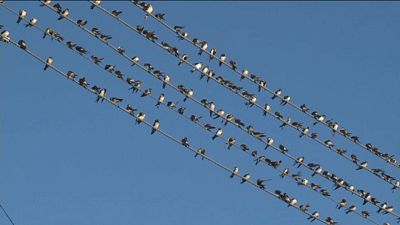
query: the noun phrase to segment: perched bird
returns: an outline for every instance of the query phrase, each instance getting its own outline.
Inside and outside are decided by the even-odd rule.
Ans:
[[[114,10],[112,10],[111,14],[115,17],[118,17],[121,13],[122,15],[122,11]]]
[[[242,179],[241,184],[245,183],[246,181],[250,180],[251,176],[251,175],[252,174],[248,173],[244,175]]]
[[[366,162],[365,160],[364,162],[360,163],[357,169],[355,170],[359,170],[367,168],[368,164],[367,160]]]
[[[10,36],[9,38],[10,32],[6,30],[5,30],[1,32],[1,40],[5,42],[9,42],[10,40]]]
[[[76,47],[78,45],[76,44],[71,41],[67,41],[66,44],[68,48],[72,49]]]
[[[145,120],[146,116],[146,114],[142,112],[139,112],[136,117],[136,123],[139,124],[143,121]]]
[[[221,54],[219,58],[219,66],[223,65],[222,64],[223,62],[224,64],[227,58],[225,54]]]
[[[113,73],[115,69],[115,65],[111,65],[107,64],[108,65],[105,65],[104,69],[107,71],[111,73]]]
[[[214,140],[219,137],[222,136],[223,132],[223,131],[220,127],[215,133],[213,137],[212,136],[212,140]]]
[[[163,104],[165,98],[165,94],[163,92],[159,97],[157,102],[155,106],[156,106],[158,109],[160,105]]]
[[[166,85],[170,83],[171,78],[167,75],[164,75],[162,88],[165,89]]]
[[[257,186],[261,189],[265,189],[265,181],[272,180],[270,179],[265,180],[257,179],[256,184],[257,182]]]
[[[156,15],[155,13],[155,18],[156,18],[161,21],[165,21],[165,14],[163,13],[157,13]]]
[[[312,222],[319,218],[319,213],[316,211],[314,211],[307,219],[307,220],[311,220],[311,222]]]
[[[129,112],[128,113],[132,115],[135,111],[136,111],[138,110],[134,108],[129,104],[128,104],[125,109]]]
[[[206,151],[204,148],[199,148],[199,150],[198,148],[194,157],[196,158],[198,155],[202,156],[202,160],[204,160],[204,156]]]
[[[194,93],[193,89],[191,89],[187,91],[184,100],[183,98],[183,102],[187,102],[185,101],[189,98],[192,98]]]
[[[49,59],[46,60],[46,64],[43,70],[45,71],[47,68],[53,64],[53,59],[51,56],[47,58]]]
[[[101,4],[101,0],[94,0],[96,1],[91,1],[91,5],[92,4],[90,8],[90,9],[94,9],[95,7],[100,5]]]
[[[289,201],[289,203],[288,207],[293,206],[295,206],[297,203],[298,202],[297,199],[293,198]]]
[[[210,61],[214,58],[216,57],[217,52],[216,48],[212,48],[210,51],[210,56],[209,61]]]
[[[334,147],[334,145],[332,141],[331,140],[327,140],[324,142],[327,147],[330,148]]]
[[[191,74],[192,73],[197,70],[200,70],[202,66],[202,63],[195,63],[193,69],[191,70]]]
[[[152,94],[152,90],[153,89],[149,88],[145,90],[144,91],[140,97],[144,97],[149,96]]]
[[[78,82],[81,86],[86,87],[89,85],[85,78],[86,77],[83,77],[79,79]]]
[[[68,79],[75,79],[77,75],[72,71],[68,71],[67,74]]]
[[[226,148],[231,149],[232,146],[236,143],[236,139],[232,137],[230,137],[227,142],[228,146],[228,147]]]
[[[87,20],[79,19],[78,19],[76,23],[81,27],[85,26],[87,24]]]
[[[312,175],[310,176],[314,177],[316,174],[320,174],[322,171],[322,167],[318,166],[317,169],[316,167]]]
[[[135,56],[131,58],[132,64],[131,66],[133,66],[137,64],[137,62],[138,64],[140,60],[138,56]]]
[[[298,157],[295,162],[294,165],[298,164],[298,168],[301,167],[301,166],[304,162],[304,157],[302,156],[300,157]]]
[[[270,113],[271,107],[269,104],[265,104],[264,109],[263,115],[266,116],[266,115],[269,111]]]
[[[113,104],[118,104],[123,101],[123,99],[115,97],[111,97],[113,98],[110,98],[111,102],[115,103]]]
[[[189,147],[190,145],[189,146],[189,141],[187,137],[184,137],[181,141],[182,145],[186,146],[184,147]]]
[[[242,80],[249,75],[249,71],[247,69],[243,69],[242,73],[241,74],[240,80]]]
[[[284,106],[288,103],[290,102],[291,98],[290,96],[284,96],[281,101],[280,105]]]
[[[198,55],[201,55],[203,51],[207,51],[208,45],[209,44],[205,41],[203,41],[199,52]]]
[[[289,174],[289,168],[285,168],[282,172],[280,176],[281,178],[285,178],[283,177]]]
[[[279,127],[283,129],[284,127],[290,124],[291,124],[291,119],[289,116],[288,119],[282,123]]]
[[[59,3],[55,3],[57,4],[54,4],[53,8],[55,9],[57,13],[61,13],[62,12],[62,8],[60,4]]]
[[[336,208],[338,209],[342,209],[341,208],[346,206],[347,204],[347,200],[345,199],[341,199],[341,201],[337,204]]]
[[[36,18],[32,18],[29,22],[28,25],[27,23],[25,27],[31,27],[37,24],[38,20]]]
[[[152,128],[151,134],[155,134],[153,133],[155,132],[159,129],[160,125],[160,123],[158,119],[156,119],[153,124],[152,127]]]
[[[185,54],[180,57],[180,61],[178,62],[178,66],[182,64],[182,63],[187,61],[188,59],[188,55]]]
[[[185,107],[181,107],[176,111],[180,114],[183,115],[186,109]]]
[[[93,55],[92,54],[91,59],[95,64],[97,64],[101,63],[104,58],[101,58],[97,56]]]
[[[348,213],[356,211],[357,207],[354,205],[350,206],[346,211],[346,214],[348,214]]]
[[[236,71],[237,68],[236,61],[232,60],[231,59],[229,63],[231,68],[231,69]]]
[[[268,137],[267,139],[267,143],[265,144],[267,144],[265,148],[263,149],[267,149],[270,145],[271,147],[274,142],[274,140],[272,138]]]
[[[80,55],[85,54],[87,54],[88,51],[83,47],[81,46],[76,46],[75,48],[78,52]]]
[[[271,98],[271,99],[275,99],[276,97],[281,96],[282,92],[282,89],[277,89],[274,93],[274,94]]]
[[[44,7],[43,6],[51,4],[52,1],[50,0],[42,0],[44,1],[40,1],[42,2],[40,6],[40,7]]]
[[[26,15],[27,17],[27,12],[24,10],[20,10],[19,13],[17,23],[19,24],[24,18],[25,20]]]
[[[230,178],[232,178],[239,173],[239,167],[236,167],[236,165],[232,171],[232,174],[231,172]]]
[[[300,138],[303,137],[303,136],[308,134],[309,128],[310,127],[304,127],[306,128],[302,128],[301,134],[299,136]]]
[[[23,40],[19,40],[18,43],[18,45],[21,49],[26,50],[27,49],[27,45],[25,41]]]
[[[60,15],[61,16],[57,19],[60,20],[69,16],[70,12],[69,14],[69,9],[67,8],[65,9],[64,9]]]
[[[102,103],[103,102],[106,95],[107,90],[104,88],[103,88],[99,90],[98,95],[96,101],[97,102],[99,102],[100,98]]]
[[[308,211],[309,205],[310,204],[302,204],[304,205],[300,205],[299,208],[301,211],[306,212]]]

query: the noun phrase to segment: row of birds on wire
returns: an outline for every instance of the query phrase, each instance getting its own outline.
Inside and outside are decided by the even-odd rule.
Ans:
[[[155,70],[151,64],[145,64],[144,66],[148,72],[152,72],[157,78],[161,78],[163,81],[163,87],[165,87],[166,83],[169,82],[164,79],[166,78],[162,72]],[[210,109],[210,116],[214,116],[215,119],[221,117],[221,119],[224,111],[219,110],[215,113],[215,104],[211,102],[207,102],[203,100],[200,102],[204,103],[208,103],[204,105]],[[59,41],[64,41],[61,35],[50,28],[47,28],[44,34],[44,38],[48,35],[53,38]],[[185,95],[184,101],[189,98],[193,96],[193,89],[188,89],[181,85],[178,85],[177,89]],[[77,45],[70,41],[67,44],[69,48],[74,48],[79,54],[84,55],[88,52],[84,47]],[[116,77],[123,79],[123,73],[120,71],[115,69],[115,66],[111,65],[107,65],[103,68],[111,73],[115,73]],[[249,134],[253,135],[257,138],[262,138],[266,136],[261,132],[255,131],[250,124],[246,129]],[[136,92],[136,91],[140,90],[141,81],[137,80],[130,80],[127,78],[127,83],[132,85],[132,90]],[[93,90],[97,92],[99,97],[96,101],[103,101],[106,94],[106,89],[99,89],[96,87],[92,87]],[[109,35],[103,35],[97,27],[96,29],[92,29],[92,32],[95,33],[97,37],[107,41],[112,37]],[[394,210],[392,206],[388,206],[387,203],[383,203],[378,211],[382,211],[385,213],[389,213]],[[94,63],[99,64],[104,59],[97,56],[93,55],[90,57]],[[222,136],[222,129],[220,128],[214,133],[213,139],[217,138]],[[368,199],[375,199],[368,193],[361,191],[362,195],[366,196],[364,201],[371,201]],[[59,11],[60,15],[59,19],[67,17],[69,13],[64,13],[65,9]],[[151,89],[147,89],[142,93],[142,97],[149,96],[151,95]],[[122,101],[121,98],[114,97],[109,99],[114,103],[118,103]],[[26,49],[26,43],[23,41],[18,42],[19,48]],[[166,96],[160,95],[157,102],[158,106],[160,105]],[[49,57],[46,64],[45,69],[53,63],[53,59]],[[304,158],[300,157],[296,159],[300,167],[302,163],[303,165]],[[83,85],[87,84],[85,77],[78,80],[80,84]],[[314,168],[324,174],[318,164],[314,164]],[[70,70],[68,73],[71,78],[75,78],[76,74]],[[124,55],[125,51],[122,47],[118,47],[118,52]],[[30,26],[36,26],[37,20],[32,24],[32,18],[28,24]],[[285,152],[286,147],[280,144],[279,149],[284,152]],[[351,206],[346,210],[351,210],[347,212],[355,211],[355,206]],[[138,57],[133,57],[132,60],[136,63],[140,62]],[[339,206],[344,207],[346,200],[341,200]],[[80,26],[84,26],[83,20],[79,20],[77,21]],[[192,114],[191,118],[195,121],[198,120],[196,116]],[[177,110],[183,114],[184,110],[185,109],[181,108]],[[232,143],[233,139],[229,139],[228,146],[233,146],[229,144]],[[155,121],[154,126],[159,126],[159,121]],[[262,161],[262,156],[258,157],[257,162]],[[364,168],[363,163],[360,163],[359,169]],[[363,215],[369,215],[369,213],[363,210]],[[168,102],[169,107],[175,104],[172,102]],[[285,126],[291,122],[286,122],[281,125]],[[140,117],[145,117],[145,115],[141,113]],[[244,126],[239,119],[239,127],[241,123],[243,127]],[[225,120],[225,124],[227,124],[229,120]],[[164,43],[163,42],[163,46],[169,46]],[[175,48],[174,52],[178,52],[176,48]],[[126,107],[132,110],[134,109],[130,107]],[[60,5],[58,4],[57,8],[60,8]],[[2,38],[5,39],[2,32]],[[208,128],[215,129],[212,126]],[[270,140],[266,142],[271,142],[272,138]],[[20,17],[17,21],[20,22]],[[311,162],[310,164],[312,168],[313,167]],[[248,97],[254,97],[249,95]],[[249,99],[249,105],[251,102]],[[154,128],[152,132],[155,132]],[[323,190],[321,193],[325,193]],[[284,195],[282,199],[285,199]],[[194,68],[192,71],[195,72]],[[282,101],[283,103],[286,101]],[[265,146],[268,147],[269,145]]]

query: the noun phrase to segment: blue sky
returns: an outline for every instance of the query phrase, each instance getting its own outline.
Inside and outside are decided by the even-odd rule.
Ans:
[[[181,147],[157,134],[151,136],[149,128],[134,125],[133,120],[106,104],[97,104],[94,97],[51,71],[42,72],[43,65],[14,47],[1,43],[1,60],[0,93],[3,98],[3,105],[0,117],[0,201],[6,208],[16,224],[44,225],[51,224],[117,224],[121,225],[182,224],[309,224],[304,215],[247,185],[239,185],[239,179],[230,180],[227,173],[204,161],[195,159]],[[272,89],[281,88],[293,98],[296,103],[304,103],[337,120],[364,141],[370,141],[384,151],[399,157],[400,139],[398,133],[400,108],[399,73],[400,3],[394,2],[154,2],[155,11],[166,12],[166,19],[172,24],[184,25],[191,36],[203,39],[238,62],[239,68],[245,67],[266,79]],[[171,75],[175,84],[183,84],[196,90],[195,97],[212,99],[221,107],[264,131],[278,142],[286,145],[294,156],[304,155],[307,161],[320,162],[325,167],[359,187],[369,191],[380,200],[385,200],[399,207],[400,192],[392,194],[388,185],[364,171],[356,172],[353,165],[308,139],[299,139],[297,133],[290,129],[279,130],[280,123],[270,117],[264,118],[258,110],[245,107],[241,99],[214,83],[206,83],[190,73],[187,66],[176,67],[177,60],[98,10],[90,11],[88,2],[62,2],[62,6],[70,8],[72,18],[87,18],[89,27],[96,26],[113,36],[111,43],[123,46],[129,55],[139,55],[143,62],[148,62]],[[288,179],[281,180],[275,171],[265,166],[255,166],[249,157],[236,150],[228,151],[221,140],[210,141],[212,136],[166,108],[155,109],[153,101],[130,94],[126,85],[54,41],[42,38],[38,31],[16,24],[17,17],[1,8],[0,21],[16,40],[25,39],[30,49],[44,58],[50,55],[55,59],[55,65],[64,71],[72,70],[85,77],[92,83],[107,87],[111,96],[119,96],[148,114],[149,122],[159,117],[162,129],[178,137],[188,136],[194,146],[204,146],[212,157],[230,167],[239,166],[243,172],[251,172],[256,177],[273,179],[266,184],[272,190],[281,189],[296,197],[300,203],[309,202],[312,209],[318,209],[323,217],[331,216],[343,224],[366,224],[360,217],[337,210],[334,204],[305,188],[301,188]],[[180,105],[188,107],[188,113],[202,115],[204,119],[220,126],[220,121],[210,121],[207,112],[191,102],[182,103],[182,97],[170,89],[160,90],[161,84],[130,64],[99,42],[66,21],[57,21],[54,13],[35,2],[6,2],[13,10],[26,9],[29,15],[38,18],[40,27],[53,27],[67,38],[86,47],[91,53],[102,56],[110,63],[151,87],[156,97],[163,91],[169,100],[179,100]],[[206,56],[198,57],[195,49],[186,43],[177,41],[173,34],[152,20],[143,20],[144,13],[129,3],[109,2],[104,4],[105,8],[123,10],[122,16],[135,25],[140,23],[155,31],[161,39],[179,47],[181,51],[191,55],[192,62],[209,62]],[[340,137],[334,137],[335,142],[368,161],[371,167],[381,167],[394,176],[400,177],[400,172]],[[270,102],[275,109],[307,124],[313,123],[310,119],[289,107],[281,107],[264,92],[258,95],[261,102]],[[264,146],[229,125],[224,133],[262,152]],[[220,74],[254,92],[256,88],[212,61],[210,65]],[[341,190],[331,192],[335,199],[345,198],[361,207],[361,200]],[[268,157],[283,160],[283,166],[295,169],[286,157],[269,150]],[[312,128],[322,137],[332,138],[330,130],[318,125]],[[389,216],[379,216],[373,213],[371,217],[380,222],[396,222]],[[331,190],[332,185],[320,177],[312,180]],[[367,205],[361,209],[375,212],[375,208]],[[5,217],[0,215],[0,224],[7,224]],[[310,172],[299,168],[303,175],[309,176]]]

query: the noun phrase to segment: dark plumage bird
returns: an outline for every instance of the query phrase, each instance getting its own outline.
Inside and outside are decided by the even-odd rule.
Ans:
[[[18,43],[18,45],[21,49],[26,50],[27,49],[27,45],[25,41],[23,40],[19,40]]]
[[[25,20],[26,15],[27,17],[27,12],[24,10],[20,10],[19,13],[17,23],[19,24],[24,18]]]
[[[231,172],[230,178],[232,178],[239,173],[239,167],[236,167],[236,165],[232,171],[232,174]]]
[[[53,59],[51,56],[47,58],[49,59],[46,60],[46,64],[43,70],[45,71],[47,68],[53,64]]]
[[[58,20],[60,20],[69,16],[70,12],[69,14],[69,9],[67,8],[65,9],[61,12],[59,19],[58,17]]]
[[[207,151],[203,148],[199,148],[196,152],[195,157],[194,155],[195,158],[200,155],[201,157],[202,155],[202,159],[203,161],[205,157],[204,156],[206,152]]]
[[[160,127],[160,123],[158,119],[156,119],[153,124],[152,127],[151,135],[152,134],[154,134],[159,128]]]
[[[189,147],[190,146],[189,141],[187,137],[184,137],[181,141],[182,145],[186,146],[184,147]]]
[[[152,90],[153,89],[149,88],[147,89],[142,93],[141,97],[143,97],[150,96],[152,94]]]
[[[87,21],[82,19],[78,19],[77,22],[77,24],[81,27],[85,26],[87,23]]]
[[[122,15],[122,11],[116,10],[112,10],[111,14],[115,17],[118,17],[121,13]]]
[[[81,46],[76,46],[75,48],[78,52],[78,53],[82,55],[83,54],[87,54],[88,51],[83,47]]]
[[[107,90],[105,88],[101,88],[98,93],[98,95],[96,101],[97,102],[99,102],[100,99],[102,103],[103,102],[106,96],[106,94]]]
[[[113,104],[118,104],[124,100],[122,98],[112,97],[111,99],[110,97],[111,102],[115,103]]]
[[[91,59],[95,64],[97,64],[101,63],[104,58],[101,58],[97,56],[93,55],[92,54]]]
[[[157,19],[161,21],[165,21],[165,14],[163,13],[159,13],[155,14],[155,16]]]
[[[252,174],[248,173],[244,175],[242,179],[241,184],[245,183],[246,181],[250,180],[251,176],[251,175]]]
[[[83,77],[79,79],[78,82],[81,86],[86,87],[89,85],[85,78],[86,77]]]

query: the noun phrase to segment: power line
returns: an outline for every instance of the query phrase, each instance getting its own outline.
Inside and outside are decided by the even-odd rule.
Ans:
[[[67,74],[63,72],[59,69],[51,64],[47,64],[46,61],[41,58],[31,51],[27,49],[23,49],[26,53],[33,57],[42,63],[47,65],[56,72],[75,83],[77,85],[81,87],[104,100],[115,107],[131,116],[140,121],[148,127],[153,129],[153,125],[146,121],[145,119],[131,113],[124,108],[119,105],[108,98],[105,95],[101,96],[101,94],[91,89],[86,86],[81,85],[77,80],[69,78]],[[224,165],[220,163],[204,153],[200,155],[205,159],[213,164],[219,168],[224,170],[229,173],[240,178],[245,182],[262,191],[278,199],[290,204],[294,198],[290,198],[288,195],[284,195],[289,199],[283,199],[282,196],[270,191],[260,184],[253,181],[248,177],[243,176],[237,173],[233,173],[233,171]],[[157,132],[161,134],[165,137],[178,144],[184,147],[193,153],[199,154],[197,150],[184,142],[179,140],[168,133],[160,129],[157,129]],[[321,222],[328,225],[332,223],[320,219],[319,214],[316,218],[315,214],[304,211],[300,209],[296,201],[296,204],[292,205],[289,205],[301,212],[306,214],[312,218]],[[9,38],[8,37],[7,43],[11,43],[16,47],[21,48],[16,42]]]
[[[0,207],[3,212],[6,216],[9,221],[12,225],[16,225],[15,224],[5,209],[0,202]]]
[[[336,127],[333,121],[329,123],[325,120],[319,121],[317,117],[323,114],[318,114],[314,115],[308,110],[304,110],[304,108],[296,104],[292,101],[288,101],[287,104],[299,111],[304,113],[318,122],[323,124],[330,129],[338,133],[342,136],[348,140],[378,157],[393,166],[400,168],[400,165],[394,157],[389,155],[390,154],[380,152],[378,148],[374,147],[372,144],[368,143],[364,145],[355,139],[356,136],[351,136],[344,128]],[[251,77],[245,76],[237,70],[232,68],[232,66],[228,64],[226,60],[222,61],[221,59],[217,57],[212,55],[207,49],[202,49],[202,47],[196,44],[191,41],[187,37],[183,35],[183,31],[175,29],[163,20],[157,17],[151,13],[145,13],[156,21],[164,26],[174,33],[176,33],[181,40],[184,40],[197,48],[201,51],[207,53],[212,59],[216,59],[219,63],[224,65],[236,73],[242,78],[248,79],[251,83],[256,84],[259,89],[266,91],[281,100],[285,100],[281,95],[277,96],[273,90],[268,88],[266,85],[262,85],[259,81],[252,79]],[[145,11],[141,6],[139,2],[134,3],[135,6]],[[142,3],[146,3],[143,0]]]

